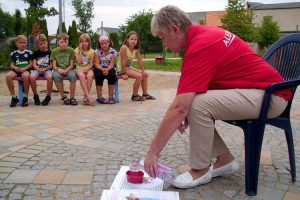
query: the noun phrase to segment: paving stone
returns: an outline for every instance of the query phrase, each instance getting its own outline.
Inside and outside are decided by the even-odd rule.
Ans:
[[[285,191],[283,190],[261,186],[259,187],[258,188],[257,194],[256,198],[266,200],[281,200],[283,198]]]
[[[17,152],[21,153],[34,154],[38,154],[42,151],[38,150],[37,150],[25,148],[25,149],[20,150]]]
[[[28,160],[27,159],[27,158],[14,157],[8,156],[0,160],[4,161],[13,162],[19,163],[22,163]]]
[[[93,171],[68,171],[64,179],[62,184],[91,184],[93,176]]]
[[[32,183],[32,182],[35,177],[39,172],[39,170],[15,170],[5,179],[4,183]]]
[[[283,200],[297,200],[298,199],[299,200],[300,198],[300,193],[287,192],[284,197]]]
[[[0,161],[0,167],[17,167],[21,165],[21,163],[16,162],[12,162]]]
[[[15,171],[15,168],[9,167],[0,167],[0,173],[9,173],[13,171],[14,169]]]
[[[35,178],[33,182],[33,183],[40,184],[61,184],[64,177],[65,177],[66,173],[66,171],[62,170],[45,170],[47,169],[40,171],[38,175]]]
[[[82,137],[77,137],[75,138],[74,138],[70,140],[65,141],[65,143],[70,144],[77,145],[81,145],[87,143],[93,139]]]
[[[35,154],[29,153],[25,153],[21,152],[23,153],[19,152],[16,152],[9,155],[13,157],[29,158],[33,157]]]

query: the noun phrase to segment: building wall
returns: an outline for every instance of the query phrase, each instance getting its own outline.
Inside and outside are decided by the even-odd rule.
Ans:
[[[225,11],[209,11],[211,12],[207,12],[206,20],[206,24],[208,25],[215,26],[220,26],[218,27],[222,26],[221,17],[223,17],[225,15]]]
[[[300,8],[295,8],[291,9],[285,9],[265,10],[254,10],[254,18],[253,22],[260,25],[263,20],[263,16],[267,16],[268,15],[273,16],[273,21],[277,21],[279,26],[280,26],[280,31],[283,32],[293,32],[300,31]]]

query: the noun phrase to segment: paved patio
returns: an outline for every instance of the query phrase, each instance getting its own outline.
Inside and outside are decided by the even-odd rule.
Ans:
[[[120,81],[121,97],[121,103],[113,105],[97,105],[93,107],[82,105],[80,93],[77,97],[81,105],[75,106],[62,106],[58,95],[54,93],[50,104],[46,107],[33,105],[32,97],[29,107],[9,108],[10,97],[8,94],[3,74],[0,75],[0,131],[0,199],[100,199],[103,190],[110,187],[121,165],[127,165],[131,162],[143,158],[150,142],[168,106],[174,98],[178,79],[178,74],[167,73],[151,74],[150,92],[157,97],[156,101],[130,102],[131,89],[132,81]],[[235,156],[240,159],[241,167],[240,171],[233,175],[214,179],[208,184],[191,189],[183,190],[170,186],[165,190],[176,191],[180,192],[180,199],[244,199],[285,200],[300,199],[300,92],[297,92],[292,113],[298,181],[291,183],[287,148],[283,131],[271,127],[267,127],[262,154],[260,170],[258,196],[249,198],[244,192],[243,132],[238,128],[218,121],[216,126]],[[160,161],[173,168],[177,174],[185,170],[188,156],[188,136],[175,133],[163,151]],[[39,90],[45,90],[45,83],[39,82]],[[40,95],[43,100],[45,92]],[[81,91],[78,86],[77,91]]]

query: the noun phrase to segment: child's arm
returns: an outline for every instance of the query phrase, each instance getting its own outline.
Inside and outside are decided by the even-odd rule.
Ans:
[[[51,60],[50,62],[46,68],[44,68],[44,71],[51,70],[53,68]]]
[[[52,62],[52,67],[54,71],[58,71],[59,69],[57,66],[57,64],[55,58]]]
[[[103,68],[100,63],[100,56],[99,55],[95,53],[95,65],[97,69],[102,70],[103,70]]]
[[[142,71],[144,71],[144,63],[143,63],[141,55],[139,49],[136,54],[136,56],[139,66]]]
[[[108,67],[108,71],[112,70],[114,68],[115,60],[115,58],[117,57],[113,56],[110,62]]]
[[[120,49],[120,55],[121,63],[120,61],[121,67],[121,73],[125,73],[125,68],[127,64],[127,56],[126,47],[124,46],[123,45]]]
[[[94,60],[95,54],[94,52],[90,58],[89,63],[87,66],[87,71],[91,69],[92,69],[92,68],[94,64]]]
[[[33,59],[33,68],[39,71],[39,66],[37,64],[37,60],[35,59]]]
[[[32,68],[32,60],[30,60],[28,65],[21,69],[22,73],[23,72],[27,71]]]
[[[77,64],[81,66],[82,64],[82,52],[79,48],[79,46],[75,51],[75,55],[77,63]]]
[[[72,59],[70,59],[70,63],[69,67],[65,69],[65,71],[66,73],[74,68],[74,60]]]

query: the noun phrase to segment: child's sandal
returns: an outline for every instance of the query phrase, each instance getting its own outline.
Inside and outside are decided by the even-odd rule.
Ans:
[[[114,97],[110,97],[109,100],[109,104],[115,104],[115,98]]]
[[[108,102],[108,100],[102,97],[100,98],[98,98],[97,101],[101,104],[107,104]]]
[[[60,99],[63,101],[64,105],[69,105],[70,103],[70,99],[66,96],[64,96]]]
[[[89,105],[89,104],[88,100],[86,96],[84,96],[83,99],[83,104],[85,105]]]
[[[155,97],[150,95],[151,94],[149,94],[144,95],[143,93],[143,98],[146,100],[155,100],[156,98]]]
[[[142,96],[138,95],[132,95],[131,100],[134,101],[144,101],[144,98]]]
[[[88,105],[93,106],[95,105],[95,102],[93,98],[91,97],[89,97],[88,99],[87,97]]]
[[[70,105],[77,105],[78,103],[75,98],[71,98],[70,101]]]

